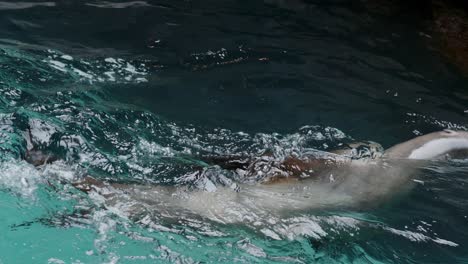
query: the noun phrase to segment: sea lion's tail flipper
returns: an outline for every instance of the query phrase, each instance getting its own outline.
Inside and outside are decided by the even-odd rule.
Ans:
[[[383,157],[389,159],[401,159],[424,160],[456,159],[464,159],[468,158],[468,132],[465,131],[442,130],[444,131],[435,132],[414,138],[396,145],[386,150]]]

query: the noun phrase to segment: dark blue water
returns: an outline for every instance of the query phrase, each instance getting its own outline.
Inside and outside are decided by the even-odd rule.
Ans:
[[[408,11],[393,18],[370,12],[365,4],[355,1],[208,1],[140,1],[126,2],[96,1],[0,2],[0,155],[2,159],[0,174],[0,263],[268,263],[468,263],[467,165],[462,161],[432,164],[421,169],[416,184],[411,190],[375,206],[359,208],[307,210],[281,216],[233,205],[232,212],[242,216],[242,221],[220,222],[215,219],[190,214],[166,219],[153,211],[151,223],[131,220],[118,210],[102,207],[97,197],[90,197],[73,189],[69,182],[86,174],[102,179],[171,185],[198,184],[190,176],[195,155],[213,153],[219,154],[258,153],[269,149],[283,154],[304,152],[311,149],[326,150],[353,140],[371,140],[381,143],[385,148],[418,135],[447,128],[466,130],[467,78],[434,47],[432,33],[421,19]],[[25,133],[28,126],[32,128],[33,142],[42,150],[55,154],[61,161],[37,169],[21,160],[27,149]],[[209,179],[218,189],[226,183],[212,179],[228,173],[215,169]],[[92,212],[85,217],[76,212],[84,208]]]

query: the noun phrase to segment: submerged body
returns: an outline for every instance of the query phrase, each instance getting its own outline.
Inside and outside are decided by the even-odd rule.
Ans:
[[[88,176],[72,185],[98,199],[102,205],[137,221],[149,216],[157,218],[177,218],[194,214],[222,223],[245,222],[248,218],[255,219],[277,216],[294,211],[298,212],[311,208],[363,206],[372,204],[376,205],[380,201],[385,200],[406,189],[410,189],[413,184],[412,178],[417,170],[426,164],[428,160],[444,158],[454,153],[461,153],[468,150],[468,132],[447,130],[421,136],[394,146],[380,155],[362,159],[355,159],[349,156],[349,152],[339,150],[334,153],[315,151],[300,157],[287,157],[279,160],[268,154],[257,157],[210,157],[205,160],[219,168],[215,177],[221,177],[224,172],[232,172],[242,179],[239,183],[232,182],[221,187],[215,185],[212,180],[213,173],[207,173],[213,166],[195,171],[190,176],[196,179],[197,188],[184,187],[114,183],[101,181]]]
[[[250,221],[248,215],[255,215],[252,219],[266,218],[303,212],[308,209],[361,207],[374,206],[387,199],[391,193],[397,193],[411,186],[411,180],[404,172],[404,166],[378,161],[353,161],[336,169],[331,173],[320,174],[320,178],[294,179],[270,182],[266,184],[236,184],[236,189],[228,186],[217,187],[206,177],[201,172],[199,180],[202,184],[196,190],[183,186],[178,187],[170,186],[110,183],[99,182],[92,178],[85,178],[82,182],[75,183],[75,187],[86,192],[91,195],[98,196],[105,206],[134,220],[139,220],[141,216],[156,215],[163,218],[170,218],[191,215],[197,215],[221,223],[232,223]]]

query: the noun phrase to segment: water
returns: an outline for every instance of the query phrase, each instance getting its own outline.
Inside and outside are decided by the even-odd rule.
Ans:
[[[201,177],[193,177],[194,166],[206,166],[195,157],[205,154],[257,154],[269,149],[278,157],[318,150],[328,150],[351,140],[373,140],[387,147],[420,134],[447,128],[466,130],[466,78],[431,47],[428,29],[410,14],[402,14],[397,20],[371,13],[361,4],[349,1],[264,1],[144,1],[122,2],[98,1],[0,2],[1,21],[0,26],[0,168],[0,263],[221,263],[468,263],[467,165],[462,161],[429,164],[420,169],[409,190],[382,201],[371,201],[364,206],[304,208],[280,213],[256,206],[257,199],[276,198],[275,191],[252,191],[241,203],[232,198],[233,192],[216,192],[213,198],[198,189],[229,189],[237,180],[229,172],[209,167]],[[72,187],[71,182],[89,174],[97,178],[125,182],[151,183],[168,188],[187,186],[200,195],[197,200],[187,192],[166,201],[156,195],[158,211],[148,205],[137,220],[124,211],[135,202],[130,198],[115,206],[102,206],[102,197],[85,194]],[[60,161],[36,169],[21,159],[27,148],[25,133],[29,125],[37,148],[57,156]],[[178,208],[191,203],[199,206],[209,198],[228,209],[219,219],[202,208],[196,212]],[[285,203],[303,201],[293,190],[288,197],[279,199]]]

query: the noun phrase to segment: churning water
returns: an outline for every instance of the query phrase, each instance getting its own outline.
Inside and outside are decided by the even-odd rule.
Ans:
[[[270,150],[277,158],[319,150],[328,150],[354,140],[373,140],[387,147],[421,134],[446,128],[466,130],[467,80],[430,46],[430,33],[410,16],[393,19],[372,14],[355,1],[234,1],[91,1],[0,2],[0,263],[380,263],[468,263],[468,163],[453,161],[426,165],[401,188],[407,190],[378,201],[368,200],[361,206],[346,206],[347,195],[312,188],[283,190],[279,187],[259,187],[252,182],[238,192],[233,190],[239,182],[232,173],[206,164],[196,158],[205,154],[228,155],[255,155]],[[84,175],[115,181],[141,184],[140,195],[146,186],[160,186],[161,190],[155,195],[139,199],[125,191],[109,206],[100,194],[84,194],[70,184]],[[59,158],[56,162],[36,168],[22,160],[28,146],[28,126],[35,146]],[[341,206],[306,206],[329,200],[331,194]],[[129,214],[130,208],[138,207],[138,217]],[[202,174],[193,173],[196,166],[205,167]],[[291,210],[278,210],[289,205]]]

